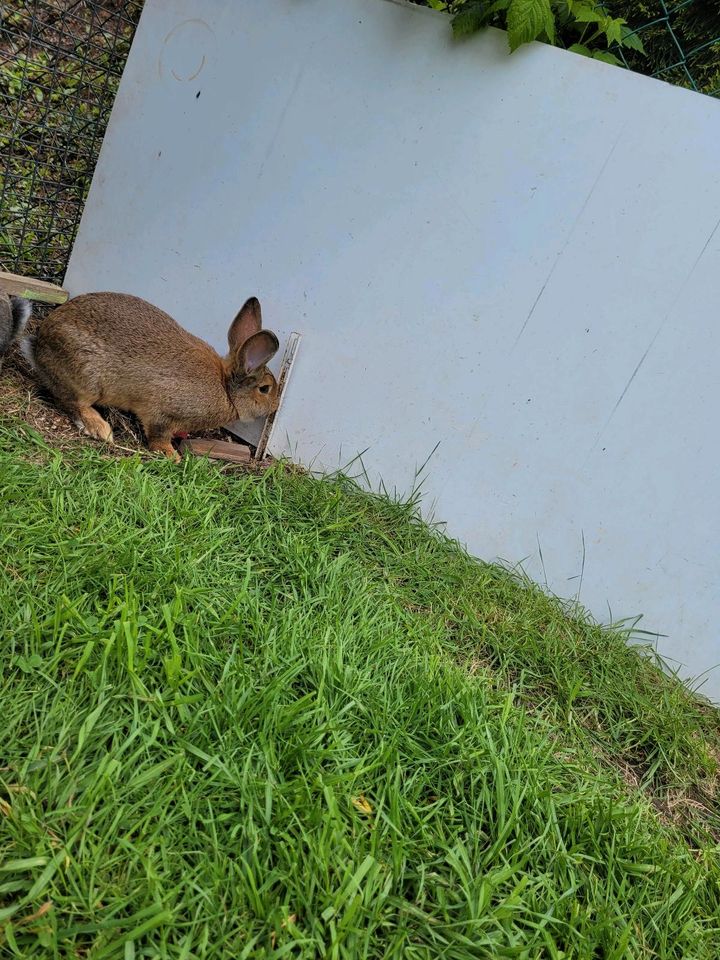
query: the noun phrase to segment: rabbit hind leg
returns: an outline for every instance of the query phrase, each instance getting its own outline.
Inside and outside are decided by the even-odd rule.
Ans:
[[[93,438],[110,443],[114,442],[113,432],[107,421],[97,412],[92,405],[85,403],[77,402],[76,407],[76,415],[73,419],[79,428]]]
[[[112,429],[108,423],[92,405],[91,401],[84,397],[79,397],[69,390],[60,388],[54,383],[51,392],[56,404],[61,409],[71,418],[80,431],[92,438],[109,443],[114,442]]]
[[[155,422],[150,418],[140,417],[149,448],[152,452],[159,452],[178,463],[181,458],[177,451],[172,447],[172,427],[165,422]]]
[[[58,407],[66,413],[80,430],[92,438],[107,442],[113,443],[113,434],[110,426],[92,405],[100,399],[99,387],[92,377],[88,380],[87,376],[73,377],[69,371],[67,363],[58,363],[53,350],[43,349],[44,343],[29,338],[25,341],[23,352],[33,370],[40,387],[50,395]],[[78,387],[78,381],[85,384]]]

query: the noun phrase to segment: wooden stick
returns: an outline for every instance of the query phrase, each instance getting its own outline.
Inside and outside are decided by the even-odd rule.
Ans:
[[[0,271],[0,291],[29,300],[39,301],[45,303],[58,305],[67,301],[69,297],[68,292],[59,286],[43,281]]]
[[[187,439],[182,441],[180,448],[183,453],[189,452],[199,456],[206,456],[211,459],[221,460],[236,463],[249,463],[251,459],[250,448],[244,445],[217,439],[206,440],[202,439]]]

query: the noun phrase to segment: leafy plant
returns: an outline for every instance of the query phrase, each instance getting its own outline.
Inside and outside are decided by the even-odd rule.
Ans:
[[[591,0],[448,0],[427,0],[427,6],[453,14],[452,27],[454,35],[459,38],[470,35],[487,26],[497,26],[506,29],[511,52],[526,43],[538,40],[563,47],[580,54],[616,64],[622,62],[612,50],[627,48],[643,54],[643,43],[623,17],[614,15],[606,3],[596,3]]]
[[[671,4],[661,0],[412,0],[451,14],[453,34],[460,39],[489,26],[506,29],[511,50],[533,40],[541,40],[602,61],[626,66],[635,71],[658,77],[674,84],[720,97],[720,4],[715,0],[684,0]]]

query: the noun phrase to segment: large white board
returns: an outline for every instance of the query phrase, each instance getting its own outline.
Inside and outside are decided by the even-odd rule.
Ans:
[[[560,596],[579,597],[601,621],[643,615],[640,627],[661,634],[657,647],[686,676],[697,676],[720,663],[720,509],[717,428],[720,345],[720,102],[539,44],[507,57],[504,34],[494,32],[455,45],[444,16],[382,0],[147,0],[116,103],[66,279],[72,293],[111,288],[144,295],[222,350],[228,321],[248,294],[261,296],[267,323],[282,335],[300,329],[304,339],[271,449],[332,470],[361,452],[371,483],[406,492],[437,441],[441,444],[424,471],[426,507],[477,555],[518,562]],[[713,671],[703,690],[720,699],[720,671]]]

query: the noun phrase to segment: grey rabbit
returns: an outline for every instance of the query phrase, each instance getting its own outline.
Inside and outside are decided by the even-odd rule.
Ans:
[[[20,336],[24,330],[32,311],[30,302],[22,298],[0,293],[0,367],[2,364],[2,360],[13,344]]]

